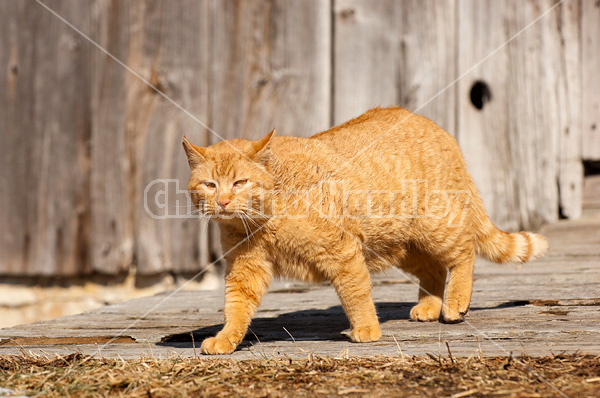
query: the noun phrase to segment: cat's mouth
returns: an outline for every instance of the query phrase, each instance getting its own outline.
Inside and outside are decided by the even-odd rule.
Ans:
[[[242,217],[241,212],[236,209],[229,209],[225,208],[227,209],[216,209],[212,212],[212,216],[217,219],[220,218],[231,219],[237,217]]]
[[[237,208],[213,208],[204,212],[204,216],[205,215],[214,220],[223,219],[229,220],[237,218],[245,220],[250,219],[249,223],[256,224],[260,220],[265,220],[269,218],[261,212],[256,210],[243,209]]]

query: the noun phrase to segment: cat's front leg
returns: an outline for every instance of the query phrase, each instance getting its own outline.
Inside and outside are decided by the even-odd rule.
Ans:
[[[225,305],[224,309],[225,319],[224,328],[214,337],[205,339],[202,344],[201,349],[202,354],[231,354],[244,338],[252,317],[268,287],[272,276],[272,268],[268,262],[251,256],[238,256],[226,270],[225,297]]]
[[[368,270],[362,254],[358,254],[348,261],[344,261],[336,267],[332,278],[332,282],[338,294],[345,312],[350,321],[351,327],[350,337],[353,342],[368,342],[377,341],[381,336],[381,331],[371,294],[372,286]]]

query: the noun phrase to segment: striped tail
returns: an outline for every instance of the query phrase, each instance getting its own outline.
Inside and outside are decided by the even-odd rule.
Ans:
[[[491,221],[485,212],[481,215],[475,239],[475,246],[478,254],[496,263],[525,262],[533,260],[542,256],[547,252],[549,245],[545,237],[541,235],[530,232],[507,233],[497,228]]]

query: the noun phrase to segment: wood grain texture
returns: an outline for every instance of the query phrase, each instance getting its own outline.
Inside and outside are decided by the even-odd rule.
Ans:
[[[600,160],[600,58],[600,2],[588,0],[581,0],[581,28],[582,90],[582,103],[583,159],[596,161]]]
[[[91,261],[93,270],[101,273],[112,274],[126,271],[132,264],[134,255],[134,228],[132,195],[133,188],[130,176],[131,170],[134,166],[132,156],[132,141],[127,139],[126,130],[127,120],[125,112],[128,108],[126,79],[128,71],[97,48],[92,51],[92,89],[91,104],[92,110],[91,165],[92,174],[91,179]],[[128,64],[129,46],[121,45],[132,39],[129,34],[135,27],[128,18],[131,3],[119,3],[106,0],[96,1],[92,16],[94,23],[89,32],[92,39],[118,59]],[[138,65],[131,64],[131,68],[135,69]]]
[[[505,89],[509,79],[509,60],[507,50],[502,50],[493,55],[493,59],[481,64],[457,83],[457,105],[458,109],[457,136],[467,164],[468,169],[480,191],[486,209],[495,224],[501,228],[511,230],[517,230],[520,224],[515,214],[518,207],[516,177],[510,154],[511,144],[508,135],[509,123],[507,108],[510,101],[509,93]],[[467,0],[458,2],[459,31],[458,36],[458,71],[461,75],[474,66],[507,40],[504,21],[511,18],[504,2]],[[485,82],[490,88],[492,99],[479,110],[472,105],[470,99],[471,88],[478,81]]]
[[[104,2],[105,9],[99,13],[99,42],[109,49],[112,42],[129,42],[124,52],[116,56],[133,70],[189,113],[185,113],[160,95],[146,83],[101,53],[97,62],[96,83],[98,110],[95,114],[94,135],[97,144],[94,149],[96,183],[105,190],[94,197],[94,243],[98,245],[94,258],[95,269],[102,272],[118,272],[132,265],[134,253],[138,273],[153,274],[165,271],[196,272],[208,263],[208,252],[199,248],[206,245],[206,234],[199,234],[204,224],[194,217],[186,221],[174,216],[191,212],[184,192],[190,172],[179,142],[184,134],[200,144],[205,141],[206,130],[198,121],[208,121],[208,77],[210,56],[208,44],[209,16],[208,2],[187,1],[170,4],[160,1],[131,3]]]
[[[0,249],[0,274],[23,275],[72,275],[89,269],[89,151],[90,122],[89,99],[89,51],[82,38],[36,3],[2,1],[0,5],[0,77],[0,121],[1,125],[0,146],[2,153],[0,160],[0,222],[1,226]],[[67,18],[77,18],[83,26],[90,24],[85,3],[74,1],[47,1],[49,5]]]
[[[197,219],[154,219],[144,210],[144,190],[152,180],[173,179],[180,182],[152,186],[149,201],[166,189],[169,200],[149,206],[158,215],[188,213],[184,189],[189,173],[180,145],[183,134],[201,146],[236,137],[259,138],[276,125],[279,134],[308,136],[356,116],[372,106],[401,105],[428,117],[457,137],[492,219],[504,229],[534,228],[559,216],[578,218],[582,208],[582,159],[600,161],[600,6],[597,0],[567,0],[452,86],[440,91],[554,4],[554,0],[501,1],[487,0],[414,0],[250,1],[186,0],[182,1],[46,0],[46,4],[190,112],[188,116],[34,1],[0,1],[0,249],[0,275],[69,275],[96,272],[115,275],[136,267],[139,273],[154,274],[169,271],[195,273],[219,256],[218,230]],[[478,79],[488,83],[493,97],[479,111],[471,104],[470,89]],[[194,117],[212,127],[218,135],[210,134]]]
[[[452,0],[443,1],[431,0],[411,0],[399,2],[399,31],[400,45],[399,66],[397,70],[397,101],[403,107],[429,118],[451,134],[455,136],[456,122],[456,88],[455,79],[459,76],[456,69],[457,63],[456,52],[457,38],[456,1]]]
[[[543,223],[557,219],[560,207],[568,217],[577,217],[580,213],[582,176],[580,157],[580,108],[579,80],[577,70],[579,66],[578,27],[578,0],[565,2],[534,24],[480,65],[467,77],[459,82],[459,141],[465,153],[469,169],[478,185],[492,219],[501,227],[511,230],[538,227]],[[462,1],[460,7],[459,55],[460,71],[466,70],[493,51],[555,4],[551,1],[503,2],[486,1],[482,2]],[[469,96],[472,85],[478,80],[486,82],[491,89],[492,99],[482,110],[475,109]],[[568,49],[564,47],[566,42],[571,43]]]
[[[330,3],[326,1],[310,2],[287,0],[276,0],[267,2],[238,0],[234,1],[212,1],[213,10],[211,96],[211,122],[218,136],[211,135],[211,142],[233,137],[258,138],[269,132],[275,124],[279,135],[309,136],[330,126],[330,101],[331,67],[330,61],[331,41]]]
[[[206,124],[209,120],[209,51],[210,13],[208,1],[187,0],[173,5],[160,1],[154,2],[146,12],[142,36],[144,40],[141,55],[150,71],[149,81],[189,112],[191,116],[178,109],[154,93],[149,93],[155,98],[149,106],[147,128],[139,143],[139,159],[140,171],[135,185],[140,189],[137,199],[138,217],[136,221],[136,255],[138,272],[148,274],[166,271],[193,273],[207,267],[210,255],[206,249],[206,222],[196,217],[185,219],[178,218],[156,219],[149,216],[141,204],[144,196],[142,190],[157,179],[176,180],[168,185],[167,211],[169,215],[185,215],[193,210],[185,192],[190,171],[181,144],[182,136],[186,135],[195,141],[204,141],[208,130],[199,122]]]
[[[455,86],[446,87],[456,78],[455,59],[456,1],[393,1],[335,0],[334,5],[334,89],[333,106],[335,123],[341,123],[375,106],[399,105],[431,119],[453,135],[455,127]]]
[[[583,207],[595,209],[600,209],[600,175],[596,175],[594,176],[589,176],[584,179],[584,184]]]
[[[548,19],[549,24],[544,27],[549,30],[543,37],[547,37],[554,31],[556,36],[553,41],[559,45],[553,51],[557,54],[547,58],[549,64],[553,59],[558,58],[560,67],[557,73],[556,90],[558,101],[556,112],[559,116],[559,125],[550,127],[558,128],[559,141],[558,146],[558,169],[559,203],[561,216],[575,220],[581,216],[583,196],[583,181],[584,173],[582,159],[582,139],[584,135],[584,121],[582,117],[583,104],[582,99],[582,83],[581,64],[589,62],[582,59],[580,39],[581,35],[581,4],[590,1],[582,0],[566,0],[560,7],[558,14],[555,19]],[[552,113],[553,109],[548,106],[547,111]],[[553,158],[546,161],[552,162]]]
[[[361,0],[334,0],[334,22],[333,31],[334,53],[333,116],[334,124],[342,123],[363,113],[374,106],[388,106],[397,104],[398,100],[397,77],[403,71],[398,71],[399,66],[399,2],[388,0],[373,2]]]
[[[557,183],[559,176],[559,168],[555,159],[560,153],[559,147],[561,132],[561,96],[560,91],[564,82],[564,68],[559,60],[561,56],[561,40],[558,21],[563,8],[559,7],[531,26],[516,39],[507,44],[505,50],[508,56],[509,78],[506,83],[507,99],[508,131],[510,165],[515,177],[516,208],[513,217],[518,220],[521,228],[537,228],[546,222],[558,219],[560,198]],[[554,5],[554,1],[534,1],[507,3],[510,17],[506,22],[505,29],[508,38],[516,34],[542,13]]]

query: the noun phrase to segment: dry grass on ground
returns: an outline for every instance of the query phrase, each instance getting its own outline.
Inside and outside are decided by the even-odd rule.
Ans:
[[[581,355],[564,355],[540,358],[486,358],[396,357],[347,358],[341,359],[312,357],[303,360],[273,359],[239,361],[207,358],[174,358],[163,360],[148,358],[130,361],[84,357],[78,353],[63,357],[46,358],[27,355],[11,356],[0,356],[0,385],[28,396],[116,396],[139,397],[195,396],[216,397],[272,397],[297,396],[304,397],[337,396],[397,397],[420,396],[486,397],[491,396],[543,397],[561,396],[555,388],[570,397],[600,396],[600,357]]]

